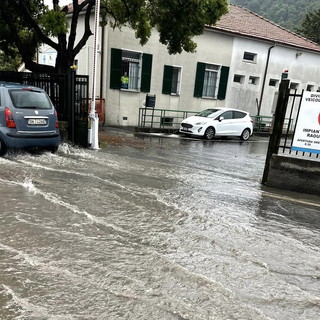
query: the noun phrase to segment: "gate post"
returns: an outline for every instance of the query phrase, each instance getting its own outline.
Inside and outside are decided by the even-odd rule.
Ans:
[[[67,114],[68,128],[68,138],[73,144],[75,141],[75,71],[71,69],[70,69],[67,76],[68,81],[67,82],[67,93],[66,91],[67,97],[67,110],[68,116]]]
[[[287,108],[288,98],[289,98],[288,91],[290,81],[289,79],[285,79],[281,81],[279,89],[279,93],[275,112],[273,116],[273,120],[272,131],[270,136],[268,148],[262,180],[262,184],[266,184],[268,178],[270,163],[271,158],[273,154],[277,154],[282,134],[283,126],[285,118]]]

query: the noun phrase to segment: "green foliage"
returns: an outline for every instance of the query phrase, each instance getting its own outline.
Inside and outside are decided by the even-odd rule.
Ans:
[[[20,5],[19,1],[1,0],[0,5],[0,50],[5,57],[2,58],[6,65],[15,65],[15,63],[21,61],[21,58],[28,56],[32,59],[33,58],[40,43],[40,39],[34,29],[30,25],[26,16],[26,12],[29,14],[30,20],[38,21],[45,7],[42,0],[24,0]],[[28,13],[25,7],[22,4],[28,5]]]
[[[307,13],[316,9],[319,9],[320,5],[319,0],[266,0],[262,1],[254,0],[229,0],[229,2],[246,8],[272,21],[289,30],[294,31],[299,27],[302,21]]]
[[[39,24],[43,29],[44,33],[49,36],[56,37],[62,34],[66,34],[68,31],[68,26],[69,28],[68,22],[64,13],[60,11],[60,10],[59,6],[54,10],[45,10],[43,14],[39,18]]]
[[[297,30],[298,33],[307,38],[319,44],[320,44],[320,9],[314,11],[307,14],[306,15],[302,21],[301,25]]]
[[[0,71],[17,71],[19,66],[21,65],[21,58],[17,52],[14,53],[12,57],[12,55],[8,56],[8,55],[2,52],[0,52]]]
[[[183,50],[189,52],[194,52],[196,48],[196,43],[191,39],[195,36],[200,35],[203,31],[205,25],[214,24],[223,14],[227,13],[227,0],[172,0],[168,1],[158,0],[149,1],[141,0],[133,0],[129,1],[117,0],[103,0],[101,10],[104,23],[108,23],[113,27],[121,27],[123,25],[127,25],[133,28],[136,32],[136,37],[139,38],[142,45],[146,43],[150,37],[153,26],[160,32],[160,42],[166,45],[170,54],[181,53]]]
[[[152,25],[156,26],[160,34],[160,42],[167,45],[169,53],[181,53],[182,50],[189,52],[195,51],[196,45],[192,38],[203,33],[203,29],[205,25],[211,25],[215,23],[221,15],[227,13],[227,7],[225,1],[209,0],[196,1],[192,0],[165,1],[159,0],[157,3],[156,9],[152,14],[151,19]]]
[[[81,1],[71,0],[73,7],[72,13],[59,7],[59,0],[52,0],[53,9],[49,9],[44,3],[44,0],[0,0],[0,50],[8,54],[12,47],[17,49],[28,69],[32,71],[45,72],[55,72],[62,73],[68,71],[75,57],[86,43],[88,39],[92,34],[90,19],[90,14],[95,4],[96,0],[85,0]],[[183,51],[192,52],[196,51],[196,44],[192,38],[196,36],[202,34],[205,26],[214,24],[223,14],[227,13],[228,7],[227,0],[101,0],[101,21],[104,25],[108,24],[114,28],[125,26],[131,27],[143,46],[150,38],[152,29],[155,28],[159,31],[161,44],[166,45],[170,54],[175,54]],[[33,58],[40,44],[46,44],[57,51],[56,68],[35,63]],[[77,25],[80,14],[84,19],[84,32],[77,38]],[[68,17],[71,22],[69,31],[67,21]]]

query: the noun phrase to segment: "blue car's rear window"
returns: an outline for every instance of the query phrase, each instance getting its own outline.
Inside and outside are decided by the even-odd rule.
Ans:
[[[9,92],[14,108],[43,109],[51,109],[52,105],[46,93],[42,91],[31,90],[19,89],[11,89],[13,90],[9,90]]]

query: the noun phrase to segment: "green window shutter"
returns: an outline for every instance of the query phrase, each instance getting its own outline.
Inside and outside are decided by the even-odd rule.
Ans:
[[[152,60],[153,56],[150,54],[143,54],[142,59],[142,63],[141,82],[141,92],[150,92],[151,75],[152,69]]]
[[[120,49],[111,48],[111,57],[110,84],[110,88],[113,89],[120,89],[121,87],[121,79],[122,73],[121,75],[122,55],[122,50]]]
[[[204,77],[206,65],[205,63],[198,62],[197,65],[196,75],[194,91],[194,97],[202,97],[203,87],[204,81]]]
[[[163,78],[162,93],[165,94],[171,94],[172,83],[173,69],[173,68],[174,67],[165,65],[164,68]]]
[[[229,67],[225,66],[222,66],[221,69],[220,80],[218,92],[218,99],[220,100],[224,100],[226,96],[226,92],[228,79],[229,71]]]

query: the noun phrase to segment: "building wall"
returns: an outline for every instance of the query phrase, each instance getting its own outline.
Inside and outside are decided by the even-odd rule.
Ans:
[[[136,126],[138,122],[139,108],[144,106],[147,93],[110,89],[110,71],[111,49],[113,48],[138,51],[142,53],[152,54],[153,59],[150,94],[156,94],[156,108],[175,110],[198,111],[211,107],[234,107],[248,111],[253,115],[257,114],[257,108],[263,91],[260,115],[271,116],[276,92],[277,92],[283,71],[288,69],[288,76],[291,81],[298,84],[298,92],[312,84],[314,92],[320,87],[320,54],[295,49],[278,45],[271,49],[272,43],[235,36],[210,30],[205,30],[204,34],[194,39],[198,46],[196,53],[183,53],[169,56],[166,46],[159,43],[159,37],[157,32],[153,32],[151,38],[145,46],[141,46],[131,29],[124,27],[120,30],[106,27],[104,34],[104,45],[102,49],[101,27],[99,31],[99,48],[97,68],[97,86],[96,97],[105,99],[106,125]],[[197,62],[203,62],[221,65],[230,67],[226,96],[226,100],[197,98],[193,97]],[[164,65],[177,66],[182,68],[181,90],[180,95],[174,95],[162,94],[162,86]],[[92,75],[93,37],[90,37],[88,42],[78,55],[78,73]],[[257,54],[255,62],[244,61],[243,56],[244,51]],[[270,53],[269,64],[263,89],[263,81],[269,49]],[[244,75],[243,83],[234,82],[234,75]],[[248,79],[253,76],[259,80],[256,84],[250,84]],[[276,86],[269,86],[270,79],[276,80]],[[79,24],[78,36],[82,35],[81,22]],[[92,80],[90,76],[90,86]]]
[[[315,160],[309,160],[306,158],[296,158],[279,155],[274,154],[271,159],[267,181],[265,186],[276,188],[310,194],[316,195],[320,195],[320,162]]]
[[[257,115],[258,107],[261,99],[261,108],[260,115],[270,116],[272,114],[275,94],[278,90],[282,73],[287,70],[289,79],[293,82],[298,84],[298,92],[307,89],[308,84],[313,86],[312,92],[318,90],[320,83],[320,54],[295,49],[295,48],[281,46],[250,39],[235,37],[227,93],[226,105],[248,111],[253,115]],[[243,59],[244,52],[249,52],[257,54],[257,58],[255,62],[248,62]],[[265,80],[265,84],[263,88],[263,80],[265,73],[269,48],[270,50],[269,63]],[[242,75],[244,78],[243,83],[234,82],[234,75]],[[249,83],[250,75],[259,78],[258,83],[254,85]],[[278,81],[275,86],[270,86],[270,79]]]
[[[146,45],[142,47],[134,36],[134,32],[126,27],[121,30],[108,30],[108,42],[106,52],[108,59],[106,66],[110,67],[110,52],[111,48],[115,48],[138,51],[144,53],[152,54],[153,58],[150,94],[156,95],[156,108],[176,110],[199,111],[206,108],[217,106],[224,106],[224,100],[194,98],[193,96],[197,62],[205,62],[214,64],[230,66],[233,38],[220,35],[213,36],[212,31],[205,31],[205,33],[195,39],[197,46],[197,53],[184,53],[173,55],[168,54],[166,46],[160,44],[158,33],[154,32]],[[125,125],[136,126],[138,123],[138,111],[139,107],[143,107],[146,96],[146,93],[133,92],[120,90],[114,90],[109,88],[110,78],[110,71],[107,69],[105,90],[106,102],[106,123],[110,125]],[[166,65],[182,67],[181,88],[180,95],[174,95],[162,94],[162,86],[164,67]]]
[[[260,98],[263,81],[263,75],[265,71],[266,61],[267,61],[268,49],[271,45],[266,43],[250,40],[243,38],[235,38],[232,56],[232,60],[228,85],[226,104],[227,106],[242,109],[248,111],[253,115],[257,114],[257,108]],[[244,52],[255,53],[256,57],[255,61],[249,61],[244,59]],[[268,100],[272,98],[277,88],[272,88],[274,89],[264,93]],[[243,77],[241,83],[234,81],[234,75],[238,75]],[[257,77],[257,82],[254,84],[249,83],[249,77]],[[281,75],[280,71],[280,75],[276,74],[276,78],[279,79]],[[270,116],[270,111],[266,113]]]

